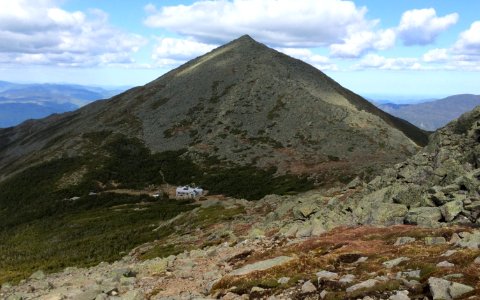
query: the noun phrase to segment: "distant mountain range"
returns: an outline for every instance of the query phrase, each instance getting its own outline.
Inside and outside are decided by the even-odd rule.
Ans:
[[[14,126],[28,119],[37,119],[42,118],[54,113],[61,113],[74,110],[84,105],[99,99],[109,98],[123,91],[123,89],[113,90],[109,90],[97,87],[65,84],[22,84],[0,81],[0,128]]]
[[[422,129],[432,131],[444,126],[451,121],[458,118],[462,114],[471,110],[480,104],[480,95],[464,94],[455,95],[442,99],[413,104],[404,104],[384,103],[380,104],[376,102],[377,106],[386,112],[406,120]]]

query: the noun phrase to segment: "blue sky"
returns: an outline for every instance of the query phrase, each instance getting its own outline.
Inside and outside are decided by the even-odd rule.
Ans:
[[[398,101],[425,98],[433,98],[462,93],[480,94],[480,7],[480,1],[422,0],[404,0],[400,1],[366,0],[349,1],[335,0],[236,0],[190,1],[156,0],[146,1],[106,0],[0,0],[0,80],[19,82],[62,82],[106,86],[129,86],[145,84],[186,61],[204,53],[243,34],[248,34],[259,41],[317,67],[349,89],[368,97],[391,99]]]

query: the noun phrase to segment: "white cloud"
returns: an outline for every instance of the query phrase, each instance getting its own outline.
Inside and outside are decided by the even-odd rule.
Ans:
[[[200,42],[211,44],[222,44],[244,34],[249,34],[254,38],[273,46],[284,47],[307,47],[328,46],[334,43],[339,43],[356,32],[368,31],[375,23],[365,19],[366,7],[356,7],[353,1],[329,0],[304,0],[300,1],[282,0],[219,0],[215,1],[197,1],[190,5],[165,6],[158,9],[151,3],[144,8],[148,15],[144,23],[151,27],[167,29],[187,37],[191,37]]]
[[[331,45],[330,48],[332,55],[336,57],[352,58],[356,58],[361,56],[371,50],[384,50],[393,47],[395,43],[396,35],[393,29],[388,29],[386,30],[380,30],[376,32],[370,31],[357,32],[352,34],[345,39],[343,43],[335,44]]]
[[[160,38],[156,46],[152,55],[152,59],[156,62],[156,65],[161,66],[176,66],[181,64],[186,61],[204,54],[219,46],[211,44],[207,44],[185,39],[169,38]]]
[[[35,64],[44,64],[66,66],[88,66],[132,63],[131,55],[147,42],[142,36],[126,33],[109,25],[107,14],[99,10],[92,10],[87,13],[78,11],[70,12],[58,7],[56,1],[48,0],[2,0],[0,14],[0,62],[4,63]]]
[[[408,46],[413,45],[425,45],[433,43],[439,34],[458,22],[459,16],[456,12],[442,17],[438,17],[435,9],[430,8],[428,9],[416,9],[407,11],[402,15],[400,23],[397,29],[399,38],[403,40],[404,44]]]
[[[453,47],[455,52],[466,55],[479,56],[480,54],[480,21],[475,21],[477,22],[472,23],[469,29],[461,33],[458,40]]]
[[[404,69],[413,70],[417,70],[424,69],[417,58],[402,57],[398,58],[389,58],[377,55],[378,54],[368,54],[354,67],[357,69],[366,69],[370,68],[386,70],[406,70]]]
[[[442,49],[434,49],[430,50],[424,54],[422,58],[424,62],[432,63],[439,62],[446,62],[449,58],[449,50],[444,48],[440,48]]]
[[[290,56],[301,60],[308,63],[317,68],[324,71],[327,70],[339,70],[336,64],[332,63],[328,57],[316,54],[312,50],[304,48],[278,48],[277,50],[285,54]]]

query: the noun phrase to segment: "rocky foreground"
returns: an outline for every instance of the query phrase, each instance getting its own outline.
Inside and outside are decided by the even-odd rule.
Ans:
[[[480,199],[480,107],[433,134],[429,145],[422,151],[405,162],[385,170],[384,174],[367,183],[357,179],[343,188],[313,191],[295,196],[268,196],[257,202],[233,199],[202,200],[200,207],[161,224],[155,224],[154,230],[167,226],[175,231],[165,239],[145,244],[135,249],[121,260],[110,264],[106,263],[87,269],[67,268],[63,272],[47,275],[39,271],[17,285],[3,284],[0,297],[8,299],[290,299],[480,299]]]
[[[157,258],[141,261],[134,252],[113,264],[103,263],[89,269],[67,268],[61,273],[46,275],[40,270],[16,286],[3,285],[0,296],[4,299],[210,299],[389,299],[393,300],[416,299],[479,299],[480,289],[480,231],[457,226],[439,229],[427,229],[414,226],[399,225],[383,228],[365,226],[353,228],[342,227],[316,237],[300,238],[288,238],[280,234],[253,237],[234,243],[225,243],[184,252],[164,258]]]

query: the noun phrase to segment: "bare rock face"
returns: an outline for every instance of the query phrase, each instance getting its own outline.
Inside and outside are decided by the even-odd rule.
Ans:
[[[369,182],[363,196],[362,200],[358,202],[356,215],[360,217],[362,223],[368,223],[370,219],[364,217],[375,212],[370,208],[398,204],[406,205],[408,211],[404,216],[404,223],[429,227],[440,227],[448,224],[465,224],[478,226],[480,222],[480,106],[432,134],[428,145],[421,151],[405,161],[385,170],[382,175]],[[471,242],[471,247],[476,248],[475,242]],[[467,239],[463,239],[463,243],[468,243]]]
[[[0,176],[39,161],[62,155],[75,156],[87,151],[81,134],[108,130],[139,138],[154,152],[188,148],[187,155],[200,162],[212,156],[222,162],[240,165],[254,165],[261,168],[277,167],[279,173],[308,174],[319,174],[319,181],[335,181],[342,176],[360,174],[393,162],[401,161],[427,142],[427,135],[411,124],[381,111],[361,97],[344,88],[314,67],[269,48],[246,36],[244,36],[187,63],[144,86],[138,87],[110,99],[93,103],[74,112],[26,122],[14,128],[0,130]]]

